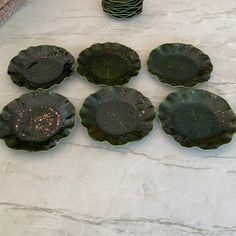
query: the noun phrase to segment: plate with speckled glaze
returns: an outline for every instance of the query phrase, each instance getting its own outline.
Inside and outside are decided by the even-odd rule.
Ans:
[[[13,58],[10,63],[8,69],[8,73],[14,83],[21,87],[25,87],[31,90],[43,89],[47,89],[51,87],[56,84],[60,84],[65,78],[70,77],[73,72],[73,67],[75,60],[73,56],[67,51],[63,48],[51,45],[39,45],[41,46],[29,47],[28,49],[20,51],[18,55]]]
[[[30,151],[37,151],[48,150],[56,146],[60,139],[68,136],[70,133],[75,123],[75,109],[68,99],[61,95],[44,91],[46,92],[33,92],[25,94],[14,100],[4,107],[0,116],[0,138],[4,140],[7,146],[11,148]]]
[[[161,104],[159,108],[158,116],[161,122],[163,130],[174,138],[177,142],[186,147],[192,147],[196,146],[205,149],[215,149],[222,145],[230,142],[236,130],[236,118],[234,113],[228,103],[221,97],[213,93],[204,90],[192,89],[180,89],[179,91],[169,94]]]
[[[77,60],[78,63],[77,68],[77,72],[81,75],[87,78],[88,81],[95,84],[99,84],[111,86],[118,85],[122,85],[128,83],[131,78],[137,75],[141,67],[141,62],[139,57],[137,53],[132,49],[121,44],[117,43],[108,43],[103,44],[97,43],[86,49],[81,52]]]
[[[160,82],[168,84],[172,86],[178,86],[191,87],[199,83],[207,82],[210,78],[211,73],[213,69],[213,66],[208,55],[204,54],[201,50],[191,45],[180,43],[168,43],[160,46],[156,48],[150,53],[149,58],[147,62],[149,72],[154,75],[158,78]]]
[[[100,90],[86,98],[80,111],[81,123],[87,130],[90,137],[97,141],[106,141],[113,145],[121,145],[142,139],[150,133],[153,127],[153,121],[155,117],[154,107],[153,106],[149,99],[135,89],[122,87],[107,87]]]

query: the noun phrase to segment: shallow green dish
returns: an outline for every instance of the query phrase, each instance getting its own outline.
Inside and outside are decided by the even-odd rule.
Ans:
[[[186,147],[192,147],[197,146],[203,149],[214,149],[231,141],[233,135],[236,130],[236,117],[229,105],[224,99],[217,95],[204,90],[190,89],[181,89],[177,92],[169,94],[161,104],[159,108],[158,116],[161,122],[163,130],[174,138],[177,142]]]
[[[150,54],[149,58],[147,62],[149,72],[157,77],[162,83],[166,83],[173,86],[181,86],[190,87],[195,85],[199,83],[205,82],[209,80],[213,67],[211,63],[210,58],[200,50],[191,45],[184,44],[180,43],[173,43],[169,44],[164,44],[153,50]]]
[[[100,84],[112,86],[115,85],[122,85],[128,83],[131,78],[137,75],[141,67],[141,62],[137,53],[132,49],[118,43],[106,43],[102,44],[98,43],[91,46],[91,47],[84,50],[80,53],[78,58],[77,72],[81,75],[87,78],[88,81],[95,84]]]
[[[128,13],[129,12],[125,13],[119,14],[109,11],[104,10],[106,13],[115,18],[131,18],[141,13],[142,12],[142,8],[135,11],[136,12]]]
[[[103,11],[105,12],[111,16],[115,18],[130,18],[135,16],[141,13],[142,12],[142,8],[141,8],[139,9],[138,9],[132,12],[118,13],[113,12],[115,11],[105,10]]]
[[[73,71],[72,67],[75,61],[74,57],[67,51],[63,48],[51,45],[42,45],[34,47],[29,47],[28,49],[20,51],[18,55],[13,58],[10,63],[8,69],[8,73],[14,83],[21,87],[22,86],[32,90],[43,89],[47,89],[56,84],[60,84],[65,78],[70,76]]]
[[[126,4],[120,4],[120,5],[108,2],[109,1],[102,1],[102,5],[106,8],[112,10],[127,10],[143,4],[143,1],[137,0],[139,1],[133,1],[132,3]]]
[[[106,141],[113,145],[120,145],[139,140],[149,134],[153,127],[153,120],[155,116],[154,108],[150,100],[134,89],[122,87],[107,87],[100,90],[86,98],[80,112],[81,122],[83,126],[87,128],[89,136],[98,142]]]
[[[141,0],[133,0],[122,2],[116,2],[108,0],[103,0],[101,1],[111,6],[123,6],[132,5],[138,2],[143,1]]]
[[[120,7],[124,6],[128,6],[133,5],[139,2],[143,2],[143,0],[138,0],[122,1],[116,1],[106,0],[102,0],[103,2],[111,6],[120,6]]]
[[[75,109],[68,99],[61,95],[55,93],[45,92],[33,92],[25,94],[9,103],[8,105],[4,107],[2,112],[0,115],[0,138],[4,140],[7,146],[14,149],[18,149],[30,151],[37,151],[48,150],[57,145],[60,139],[69,135],[75,122]]]
[[[106,0],[112,3],[125,4],[135,1],[136,0]]]
[[[122,9],[118,8],[110,8],[105,5],[103,5],[104,11],[108,11],[107,12],[112,14],[114,15],[121,16],[125,15],[124,16],[132,14],[135,14],[138,10],[142,10],[142,4],[137,4],[139,5],[133,6],[128,8],[128,7]]]
[[[113,2],[108,0],[103,0],[102,3],[103,10],[110,15],[116,18],[129,18],[136,15],[141,13],[142,12],[143,2],[142,0],[128,1],[117,2]]]

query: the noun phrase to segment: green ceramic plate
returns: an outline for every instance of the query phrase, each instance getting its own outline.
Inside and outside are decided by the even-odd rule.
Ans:
[[[108,4],[116,6],[120,6],[129,5],[137,2],[144,1],[142,0],[126,0],[122,1],[124,0],[119,1],[107,0],[102,0]]]
[[[103,8],[107,11],[111,13],[119,15],[126,14],[131,14],[135,13],[138,10],[142,9],[142,4],[138,4],[134,6],[123,8],[110,8],[103,4]]]
[[[32,90],[43,89],[47,89],[56,84],[60,84],[65,78],[70,76],[73,72],[72,67],[75,61],[73,56],[63,48],[58,47],[50,45],[40,45],[42,46],[30,47],[27,49],[22,51],[16,56],[12,59],[9,65],[8,69],[8,73],[11,77],[12,81],[19,86],[22,86]]]
[[[87,129],[90,136],[97,141],[106,141],[114,145],[120,145],[139,140],[149,134],[153,127],[153,120],[155,117],[154,107],[148,98],[144,97],[141,93],[134,89],[121,87],[106,87],[89,96],[85,101],[80,111],[81,122]]]
[[[51,149],[52,147],[56,146],[60,139],[69,135],[75,122],[75,107],[63,96],[55,93],[45,92],[32,92],[23,95],[9,103],[8,105],[4,107],[2,112],[0,115],[0,138],[4,139],[7,146],[14,149],[18,149],[30,151],[38,151]]]
[[[117,85],[121,85],[125,84],[129,82],[130,78],[136,76],[140,70],[141,64],[138,54],[132,49],[120,44],[116,43],[110,43],[98,44],[100,43],[92,45],[90,48],[84,50],[79,54],[77,70],[79,74],[86,77],[89,82],[96,84],[111,85],[109,86]]]
[[[129,13],[131,12],[121,13],[117,13],[109,11],[104,10],[104,11],[113,17],[118,18],[130,18],[139,14],[142,12],[142,8],[139,9],[136,10],[136,11]]]
[[[124,13],[115,13],[111,11],[104,10],[104,12],[105,12],[111,16],[115,18],[130,18],[136,16],[142,12],[142,8],[140,9],[139,9],[131,13],[128,12]]]
[[[103,10],[107,13],[114,17],[119,18],[129,18],[142,12],[143,1],[141,0],[125,2],[120,3],[112,2],[108,0],[103,0],[102,3]]]
[[[195,85],[199,83],[206,82],[210,77],[213,67],[210,60],[208,56],[198,49],[190,45],[179,43],[173,43],[171,44],[164,44],[155,49],[151,52],[147,63],[149,72],[154,75],[156,75],[161,82],[166,83],[173,86],[181,86],[190,87]]]
[[[105,0],[103,1],[110,2],[112,4],[123,5],[134,4],[132,3],[139,2],[143,2],[143,0]]]
[[[133,7],[138,5],[143,4],[143,1],[138,0],[125,4],[115,4],[108,1],[104,1],[104,0],[102,2],[102,4],[105,6],[110,9],[117,9],[118,11],[118,9],[122,10],[120,9],[124,10],[128,8]]]
[[[118,3],[125,4],[131,2],[132,2],[132,0],[107,0],[113,3]]]
[[[170,134],[177,142],[186,147],[192,147],[197,146],[203,149],[214,149],[231,141],[233,135],[236,130],[236,118],[234,113],[227,102],[224,99],[217,95],[204,90],[190,89],[182,89],[177,92],[169,94],[165,100],[161,104],[159,108],[159,113],[158,115],[162,125],[163,130],[168,134]]]

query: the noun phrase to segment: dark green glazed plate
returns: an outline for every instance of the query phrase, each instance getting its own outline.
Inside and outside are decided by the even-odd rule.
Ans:
[[[111,16],[115,18],[131,18],[141,13],[142,11],[142,6],[139,6],[139,7],[127,10],[120,12],[119,12],[116,10],[112,10],[103,8],[104,12],[105,12]]]
[[[68,99],[61,95],[55,93],[45,92],[32,92],[23,95],[9,103],[8,105],[4,107],[2,112],[0,115],[0,138],[4,139],[7,146],[14,149],[18,149],[30,151],[39,151],[51,149],[52,147],[56,146],[60,139],[69,135],[75,122],[75,109]]]
[[[138,0],[128,1],[122,2],[118,3],[120,2],[115,2],[107,0],[102,0],[102,4],[103,4],[109,8],[110,9],[124,9],[128,7],[128,8],[131,7],[132,7],[141,3],[143,3],[143,0]]]
[[[142,11],[142,7],[141,5],[139,6],[128,9],[123,10],[119,10],[115,9],[116,10],[105,9],[104,7],[104,11],[109,14],[116,18],[130,18],[136,15],[141,13]]]
[[[119,6],[120,5],[114,5],[107,3],[109,2],[103,1],[102,4],[103,8],[107,9],[105,10],[110,10],[115,12],[116,11],[120,13],[133,10],[133,11],[139,8],[140,7],[142,7],[142,1],[137,1],[129,5],[125,4],[125,5],[123,4]]]
[[[9,65],[8,69],[8,73],[14,83],[21,87],[22,86],[32,90],[43,89],[47,89],[56,84],[60,84],[65,78],[70,76],[73,71],[72,67],[75,61],[74,57],[67,51],[62,48],[50,45],[42,45],[34,47],[29,47],[28,49],[20,51],[20,53],[12,59]]]
[[[168,44],[164,44],[155,49],[151,52],[147,63],[149,72],[157,77],[162,83],[166,83],[173,86],[179,86],[190,87],[195,85],[199,83],[205,82],[209,80],[213,67],[211,63],[210,58],[200,50],[191,45],[184,44],[180,43],[170,43]]]
[[[114,11],[104,10],[104,12],[105,12],[111,16],[115,18],[127,18],[125,19],[131,18],[141,13],[142,12],[142,8],[141,8],[139,9],[138,9],[135,11],[131,13],[130,12],[122,13],[122,14],[120,13],[116,14],[118,13],[114,13]]]
[[[158,116],[161,122],[163,130],[174,138],[177,142],[186,147],[192,147],[196,146],[205,149],[215,149],[222,145],[231,141],[233,135],[236,130],[236,118],[234,113],[228,103],[224,99],[217,95],[204,90],[190,89],[182,89],[177,92],[169,94],[160,106]]]
[[[113,145],[121,145],[141,139],[149,134],[153,127],[153,120],[155,116],[154,108],[150,100],[134,89],[121,87],[106,87],[89,96],[85,101],[80,111],[81,122],[83,126],[87,128],[89,134],[94,140],[102,142],[102,141],[106,141]]]
[[[106,43],[102,44],[98,43],[91,46],[91,47],[84,50],[79,54],[77,69],[78,73],[83,76],[86,77],[89,82],[96,84],[100,84],[112,86],[115,85],[121,85],[125,84],[129,82],[130,78],[136,76],[140,70],[141,64],[138,54],[132,49],[118,43]]]
[[[116,18],[130,18],[141,13],[142,11],[143,4],[143,0],[139,0],[123,1],[117,1],[103,0],[102,3],[103,10],[110,15]]]
[[[114,4],[122,4],[120,5],[128,4],[139,1],[144,1],[142,0],[106,0],[104,1],[110,2]]]

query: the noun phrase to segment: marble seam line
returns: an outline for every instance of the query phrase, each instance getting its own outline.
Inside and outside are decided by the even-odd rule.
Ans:
[[[76,217],[71,214],[67,214],[72,211],[66,209],[56,208],[57,209],[43,207],[28,205],[6,202],[0,202],[0,207],[6,207],[12,210],[30,211],[39,212],[43,212],[48,214],[57,216],[76,222],[80,223],[100,226],[113,225],[141,224],[145,223],[152,224],[164,225],[168,227],[177,227],[192,231],[193,233],[197,233],[202,236],[207,235],[204,233],[219,231],[236,232],[236,226],[219,226],[217,225],[211,226],[214,229],[211,231],[208,229],[199,228],[192,225],[176,222],[166,219],[159,218],[155,219],[145,218],[147,217],[133,218],[120,218],[110,217],[106,218],[100,217],[94,217],[86,215],[80,215],[83,217],[81,218]]]
[[[115,152],[122,153],[129,153],[135,156],[141,156],[146,158],[152,161],[159,162],[160,165],[168,166],[169,167],[173,167],[189,169],[196,170],[208,170],[213,169],[210,167],[194,167],[186,166],[175,164],[173,164],[161,162],[161,159],[156,159],[150,156],[145,153],[143,153],[135,152],[127,148],[127,147],[122,149],[128,150],[126,151],[127,152],[116,149],[112,149],[107,147],[97,146],[85,145],[77,144],[69,142],[64,142],[64,144],[69,145],[70,145],[87,148],[92,149],[101,149]]]
[[[108,148],[110,147],[98,146],[86,145],[78,144],[70,142],[64,142],[64,144],[71,145],[79,147],[81,147],[93,149],[101,149],[110,151],[115,152],[121,153],[125,153],[127,152],[116,149]],[[151,160],[156,161],[161,161],[161,159],[157,159],[150,156],[145,153],[143,153],[135,152],[126,147],[127,148],[122,148],[124,149],[128,150],[126,151],[134,155],[141,156],[143,156]],[[205,160],[206,158],[211,159],[236,159],[236,156],[231,156],[227,157],[214,155],[207,155],[209,156],[204,156]]]

